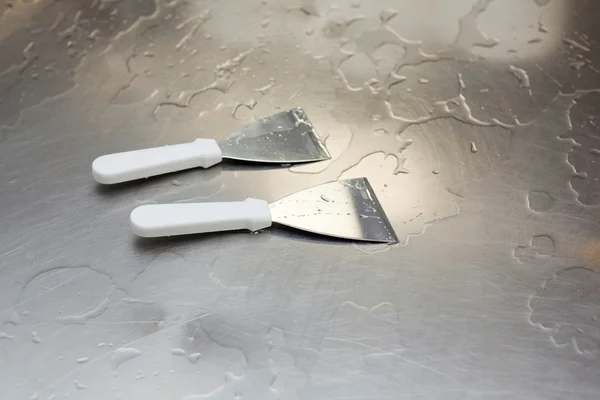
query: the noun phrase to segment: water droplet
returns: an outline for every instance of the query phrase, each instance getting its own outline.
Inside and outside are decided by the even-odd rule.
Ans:
[[[267,95],[272,88],[274,87],[275,83],[275,78],[270,78],[268,83],[265,85],[255,90],[263,95]]]
[[[323,201],[327,202],[331,202],[331,201],[326,195],[322,195],[320,196]]]
[[[429,83],[429,80],[424,78],[420,78],[418,82],[421,84],[425,84]]]
[[[115,369],[121,365],[142,355],[142,352],[137,349],[133,348],[119,348],[115,350],[110,359],[112,364]]]
[[[200,353],[193,353],[188,356],[188,361],[192,364],[197,364],[199,360],[202,356],[202,354]]]
[[[181,186],[181,182],[177,180],[174,180],[170,183],[174,186]]]
[[[32,342],[37,344],[42,342],[42,341],[37,332],[31,332],[31,340]]]
[[[347,28],[351,25],[356,22],[364,19],[364,17],[361,16],[357,17],[353,17],[341,20],[333,20],[329,21],[323,26],[322,31],[323,35],[328,38],[338,38],[344,35]]]
[[[85,363],[89,361],[89,357],[81,357],[83,358],[79,358],[75,361],[80,364],[81,364]]]
[[[438,175],[440,172],[440,171],[436,169],[437,170],[433,170],[432,172],[434,175]]]
[[[380,14],[380,19],[383,23],[387,23],[388,22],[392,19],[397,16],[398,12],[397,10],[393,9],[384,9]]]
[[[317,7],[316,0],[302,0],[300,1],[301,5],[297,6],[289,7],[288,10],[298,10],[308,16],[318,16],[320,15]]]
[[[582,51],[587,52],[591,51],[590,48],[578,42],[573,39],[568,38],[564,38],[563,41],[566,44],[575,49],[581,50]]]
[[[179,348],[175,348],[170,352],[175,356],[186,356],[187,354],[183,349]]]
[[[470,151],[473,153],[477,153],[478,151],[478,149],[475,142],[471,141],[470,144]]]
[[[509,71],[518,79],[521,85],[521,87],[526,88],[530,88],[531,86],[529,77],[526,71],[525,70],[514,66],[515,65],[510,65],[509,67]]]
[[[582,69],[586,64],[586,62],[584,61],[576,61],[571,63],[570,62],[569,67],[572,69],[578,71]]]
[[[55,321],[66,325],[77,324],[84,324],[90,319],[96,318],[104,313],[108,309],[110,302],[110,296],[102,301],[97,307],[83,314],[77,315],[71,315],[59,317],[55,318]]]
[[[549,194],[545,192],[533,190],[529,192],[527,199],[529,208],[534,211],[539,212],[545,212],[549,210],[553,207],[554,203],[554,198]]]
[[[75,379],[74,384],[76,388],[76,389],[80,390],[84,390],[86,387],[84,384],[76,380]]]
[[[459,32],[455,39],[455,43],[454,47],[460,49],[469,49],[475,46],[487,47],[490,48],[496,46],[499,42],[498,40],[489,38],[479,30],[478,21],[477,22],[479,15],[486,11],[492,0],[479,0],[474,4],[469,13],[468,13],[459,19]]]

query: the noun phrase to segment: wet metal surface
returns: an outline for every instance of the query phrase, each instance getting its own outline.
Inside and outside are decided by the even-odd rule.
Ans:
[[[590,0],[460,0],[454,1],[254,0],[234,2],[162,0],[72,2],[43,0],[11,0],[0,3],[0,393],[6,399],[451,399],[598,399],[600,390],[600,170],[598,2]],[[135,239],[128,228],[128,213],[140,204],[260,198],[272,201],[314,185],[366,175],[398,236],[398,245],[370,245],[333,241],[285,229],[150,241]],[[93,182],[89,165],[98,156],[124,150],[187,142],[201,136],[220,140],[258,118],[301,105],[331,152],[332,160],[298,166],[227,164],[106,188]]]

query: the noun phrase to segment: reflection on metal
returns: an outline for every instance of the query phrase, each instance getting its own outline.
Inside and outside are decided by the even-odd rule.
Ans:
[[[366,178],[358,178],[332,182],[301,191],[286,197],[270,205],[273,221],[291,227],[315,233],[347,239],[365,241],[394,243],[398,241],[393,229],[382,208],[371,186]]]
[[[224,158],[247,161],[278,163],[296,163],[326,160],[331,158],[325,146],[303,110],[299,108],[278,113],[270,117],[259,120],[241,129],[237,132],[219,142]]]

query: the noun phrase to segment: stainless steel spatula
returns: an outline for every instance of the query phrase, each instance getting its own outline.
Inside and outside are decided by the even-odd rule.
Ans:
[[[240,202],[186,203],[151,205],[143,205],[133,210],[130,216],[130,220],[133,232],[141,237],[155,237],[181,235],[220,231],[246,229],[254,231],[270,227],[273,222],[314,233],[347,239],[362,241],[396,243],[397,237],[366,177],[327,183],[295,193],[269,205],[266,201],[250,198]]]
[[[254,122],[219,142],[213,139],[197,139],[193,142],[105,155],[97,158],[92,165],[94,179],[101,184],[114,184],[197,167],[207,168],[221,162],[222,158],[269,163],[297,163],[318,161],[330,159],[330,155],[302,108],[295,108]]]

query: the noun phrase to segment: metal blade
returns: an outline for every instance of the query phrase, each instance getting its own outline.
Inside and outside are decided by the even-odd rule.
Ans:
[[[398,241],[393,229],[382,208],[371,186],[366,178],[358,178],[327,183],[295,193],[270,205],[273,221],[287,226],[319,234],[348,239],[364,241],[394,243]]]
[[[224,158],[248,161],[275,163],[296,163],[326,160],[331,158],[329,153],[316,131],[301,108],[290,110],[278,113],[270,117],[262,119],[251,124],[219,142]]]

